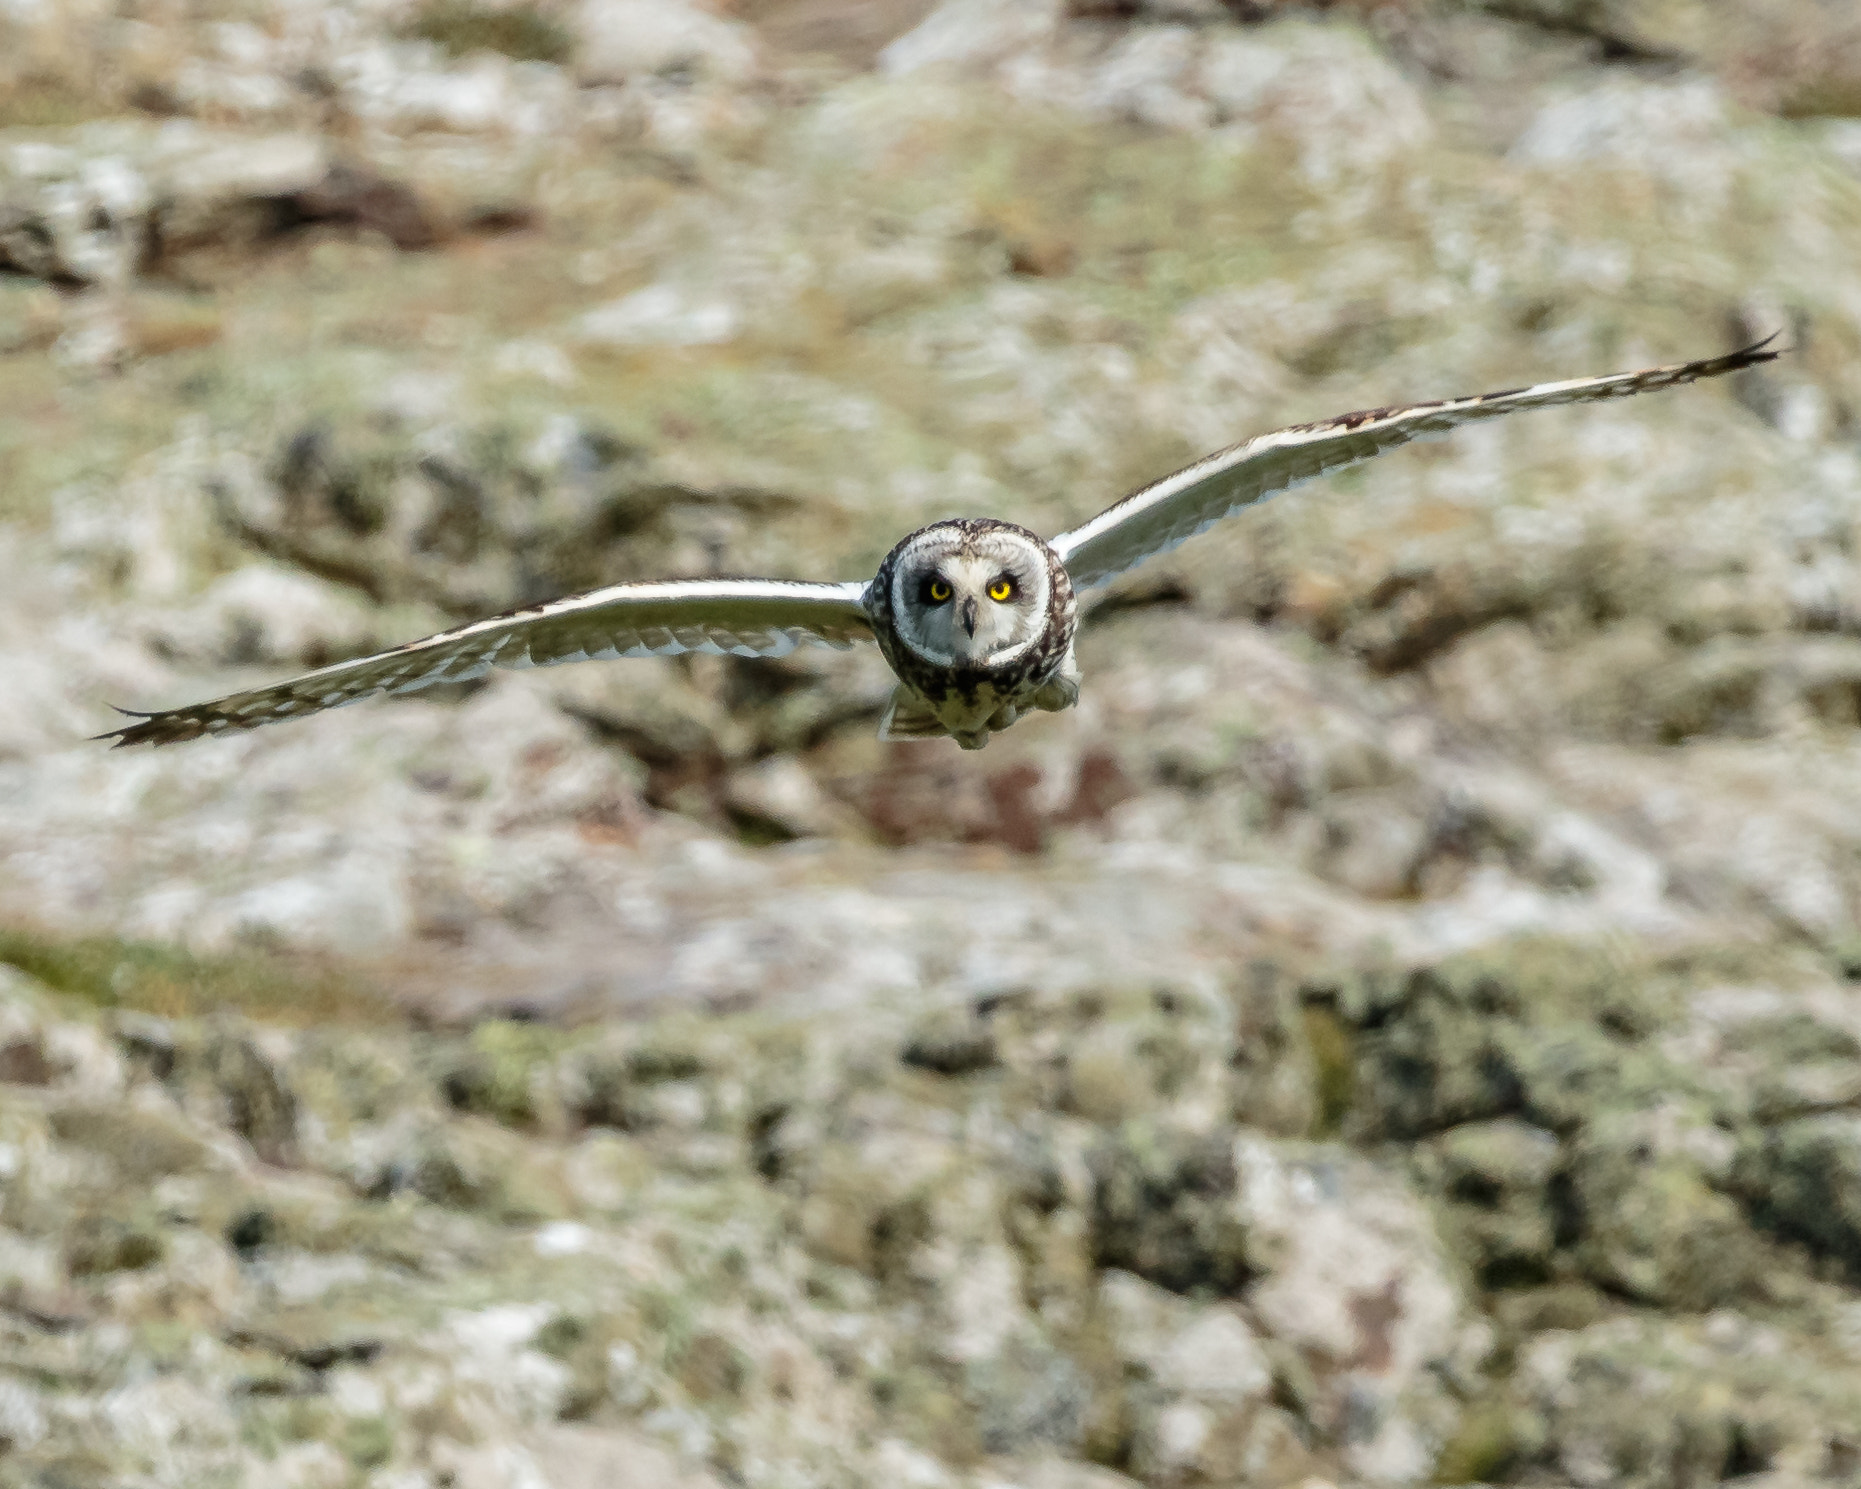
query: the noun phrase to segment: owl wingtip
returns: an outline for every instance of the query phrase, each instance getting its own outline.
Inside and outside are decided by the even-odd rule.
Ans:
[[[164,736],[161,731],[161,714],[130,709],[110,704],[111,709],[133,722],[90,738],[90,742],[109,741],[112,750],[145,744],[156,746],[169,742],[172,736]]]
[[[1793,345],[1772,346],[1785,334],[1785,328],[1780,327],[1764,337],[1730,354],[1725,360],[1740,366],[1773,360],[1799,349]]]

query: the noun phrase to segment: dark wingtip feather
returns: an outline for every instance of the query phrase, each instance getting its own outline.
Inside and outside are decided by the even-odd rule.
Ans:
[[[162,741],[155,739],[146,724],[135,724],[126,726],[94,736],[89,737],[91,742],[110,741],[113,749],[145,743],[157,744]]]
[[[132,724],[94,736],[89,736],[89,742],[113,741],[111,748],[119,748],[136,741],[129,737],[139,726]],[[107,706],[119,714],[132,719],[145,720],[151,718],[151,714],[125,708],[112,704]]]
[[[109,705],[114,710],[135,722],[90,738],[93,742],[110,741],[113,749],[145,744],[156,747],[196,737],[205,732],[199,721],[172,713],[145,712]]]
[[[1719,360],[1728,365],[1728,370],[1735,370],[1740,367],[1774,360],[1796,348],[1788,346],[1771,347],[1785,332],[1780,328],[1762,339]]]

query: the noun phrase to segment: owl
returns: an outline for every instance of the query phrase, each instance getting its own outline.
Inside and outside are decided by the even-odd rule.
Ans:
[[[909,533],[885,556],[872,580],[840,582],[715,578],[620,584],[520,609],[274,684],[171,711],[125,714],[136,721],[104,735],[118,745],[167,744],[307,715],[381,693],[404,693],[479,677],[492,667],[527,668],[588,660],[695,653],[777,658],[808,642],[841,648],[874,639],[897,680],[879,727],[882,740],[947,738],[974,750],[1032,710],[1062,711],[1078,701],[1080,680],[1074,653],[1077,598],[1269,496],[1416,440],[1517,411],[1631,395],[1730,373],[1777,357],[1767,341],[1725,356],[1642,371],[1558,382],[1451,400],[1367,410],[1263,434],[1224,449],[1129,495],[1081,526],[1048,540],[1014,523],[990,518],[951,518]]]

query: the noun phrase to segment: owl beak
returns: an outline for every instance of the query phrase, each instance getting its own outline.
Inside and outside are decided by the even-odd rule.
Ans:
[[[974,596],[964,599],[961,609],[961,621],[966,632],[972,639],[975,633],[978,616],[978,605]]]

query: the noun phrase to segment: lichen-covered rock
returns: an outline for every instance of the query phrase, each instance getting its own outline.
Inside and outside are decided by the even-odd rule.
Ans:
[[[1573,956],[1548,952],[1530,942],[1389,977],[1375,977],[1344,993],[1344,1005],[1370,1026],[1360,1041],[1357,1120],[1366,1132],[1412,1137],[1467,1122],[1520,1113],[1553,1131],[1566,1131],[1584,1121],[1600,1096],[1621,1100],[1658,1092],[1685,1079],[1650,1049],[1646,1038],[1665,1021],[1667,996],[1652,969],[1625,965],[1603,952]]]
[[[1826,0],[1278,4],[788,0],[131,8],[39,0],[0,17],[0,1053],[0,1439],[20,1483],[911,1486],[1845,1483],[1856,1471],[1854,1111],[1859,1100],[1861,584],[1854,24]],[[567,667],[153,755],[101,751],[105,706],[187,702],[569,589],[671,573],[863,577],[905,530],[962,511],[1063,531],[1127,490],[1252,432],[1332,413],[1695,355],[1783,329],[1790,355],[1729,383],[1473,428],[1264,505],[1096,596],[1081,628],[1081,708],[1024,722],[981,757],[872,739],[892,679],[871,652]]]
[[[1273,1368],[1252,1326],[1238,1307],[1198,1308],[1116,1271],[1105,1274],[1100,1301],[1115,1352],[1126,1374],[1131,1466],[1148,1482],[1174,1482],[1198,1477],[1214,1483],[1265,1477],[1280,1482],[1295,1474],[1304,1455],[1303,1435],[1294,1417],[1267,1404],[1274,1384]]]
[[[1642,1110],[1605,1112],[1590,1121],[1572,1146],[1563,1193],[1571,1211],[1566,1223],[1580,1235],[1575,1248],[1576,1263],[1599,1287],[1681,1307],[1706,1308],[1744,1298],[1759,1287],[1765,1259],[1727,1188],[1737,1140],[1700,1111],[1675,1102]]]
[[[1175,1132],[1143,1122],[1132,1122],[1093,1155],[1094,1201],[1093,1226],[1095,1260],[1101,1265],[1123,1268],[1176,1292],[1202,1291],[1218,1295],[1237,1293],[1255,1272],[1247,1256],[1247,1212],[1235,1202],[1236,1171],[1230,1142],[1220,1135]]]
[[[97,124],[59,143],[19,142],[6,152],[0,171],[0,267],[64,285],[124,290],[138,273],[176,273],[258,253],[279,235],[323,224],[377,233],[401,248],[429,247],[443,231],[434,209],[408,184],[335,153],[327,141],[309,132],[252,136],[177,124],[154,128]]]
[[[1759,1221],[1828,1255],[1850,1278],[1861,1273],[1861,1120],[1846,1112],[1803,1117],[1779,1124],[1738,1156],[1742,1187],[1752,1196]]]
[[[1483,1332],[1464,1317],[1462,1299],[1426,1212],[1413,1196],[1359,1160],[1335,1148],[1279,1147],[1243,1139],[1236,1143],[1239,1203],[1251,1229],[1250,1250],[1261,1275],[1247,1297],[1266,1334],[1296,1351],[1310,1374],[1301,1381],[1300,1406],[1308,1421],[1342,1447],[1342,1459],[1352,1472],[1368,1480],[1404,1480],[1427,1471],[1460,1410],[1439,1379],[1483,1352]]]
[[[1505,1286],[1549,1278],[1558,1241],[1559,1219],[1551,1187],[1562,1162],[1556,1135],[1510,1117],[1459,1124],[1418,1148],[1416,1162],[1424,1183],[1452,1203],[1446,1207],[1448,1239],[1486,1286]]]
[[[1841,1458],[1842,1374],[1777,1364],[1788,1353],[1847,1348],[1849,1291],[1815,1277],[1791,1246],[1830,1254],[1843,1272],[1841,1115],[1763,1119],[1733,1102],[1724,1059],[1708,1052],[1697,1091],[1648,1100],[1638,1064],[1701,1034],[1666,1014],[1715,963],[1637,966],[1539,942],[1397,978],[1374,972],[1302,984],[1262,963],[1231,990],[995,997],[908,1019],[878,1012],[659,1019],[578,1029],[496,1020],[459,1033],[94,1013],[15,972],[0,1003],[9,1061],[0,1073],[0,1284],[29,1360],[87,1360],[85,1380],[121,1392],[161,1361],[176,1399],[129,1434],[100,1432],[52,1375],[19,1382],[17,1449],[46,1464],[86,1444],[106,1462],[269,1463],[266,1435],[288,1423],[305,1475],[340,1464],[479,1474],[493,1443],[541,1463],[567,1442],[649,1441],[668,1474],[855,1482],[888,1472],[953,1486],[1123,1474],[1142,1484],[1414,1483],[1445,1474],[1667,1475],[1695,1461],[1826,1473]],[[1531,1029],[1595,1030],[1635,1058],[1584,1065],[1590,1102],[1555,1131],[1518,1115],[1451,1123],[1395,1164],[1387,1138],[1361,1148],[1272,1135],[1272,1125],[1387,1098],[1376,1034],[1430,1002]],[[1246,1126],[1264,1071],[1235,1062],[1261,1039],[1310,1054],[1299,1101]],[[1707,1027],[1733,1026],[1754,1004],[1706,991]],[[1785,994],[1831,1018],[1837,1005],[1811,983]],[[209,1344],[170,1354],[174,1319]]]
[[[754,64],[753,41],[745,29],[698,5],[678,3],[643,3],[639,0],[583,0],[576,17],[578,38],[575,68],[582,81],[611,83],[658,74],[699,74],[727,81],[739,81]]]
[[[1537,1464],[1574,1482],[1670,1483],[1677,1476],[1700,1479],[1769,1471],[1832,1480],[1847,1472],[1846,1428],[1836,1426],[1852,1414],[1849,1371],[1822,1367],[1807,1358],[1787,1359],[1785,1339],[1767,1325],[1724,1311],[1695,1322],[1624,1319],[1546,1336],[1522,1358],[1513,1388],[1524,1408],[1509,1465],[1515,1472]]]

